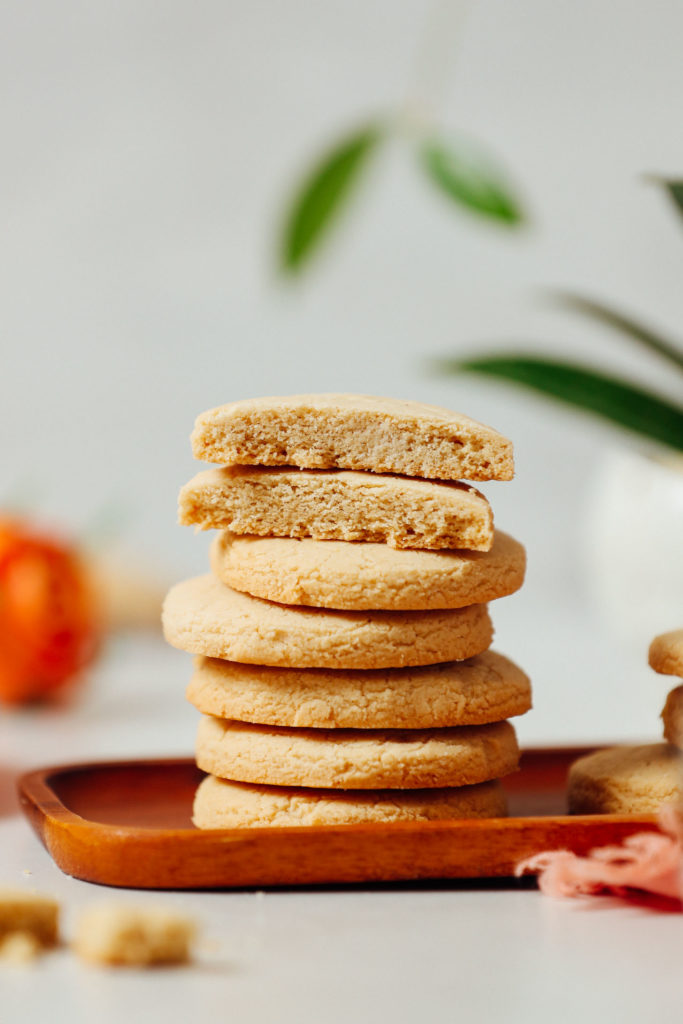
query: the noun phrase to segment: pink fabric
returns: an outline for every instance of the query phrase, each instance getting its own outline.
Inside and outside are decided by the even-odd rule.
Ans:
[[[641,832],[628,837],[621,846],[609,846],[592,850],[587,857],[580,857],[567,850],[542,852],[519,863],[515,871],[516,877],[526,873],[537,873],[540,890],[547,895],[560,898],[566,898],[610,892],[628,898],[638,898],[638,893],[649,893],[672,900],[683,901],[683,813],[677,807],[669,806],[662,810],[659,820],[661,832]]]

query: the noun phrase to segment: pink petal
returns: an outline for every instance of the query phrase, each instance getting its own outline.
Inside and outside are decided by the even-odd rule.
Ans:
[[[623,890],[635,889],[677,900],[683,900],[683,817],[679,809],[667,807],[660,815],[661,832],[638,833],[627,838],[621,846],[608,846],[591,851],[587,857],[580,857],[569,851],[547,851],[526,859],[516,866],[515,874],[537,873],[540,890],[545,894],[561,898],[610,892],[628,896]]]

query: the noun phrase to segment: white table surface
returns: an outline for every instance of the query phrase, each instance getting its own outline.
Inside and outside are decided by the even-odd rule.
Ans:
[[[51,1020],[112,1022],[208,1020],[302,1022],[453,1020],[468,1021],[680,1021],[683,1017],[683,915],[659,913],[607,899],[585,903],[553,901],[522,885],[448,884],[255,892],[149,893],[107,889],[68,878],[58,870],[13,805],[13,778],[19,771],[48,764],[96,758],[186,754],[191,751],[197,713],[181,699],[190,661],[153,638],[116,638],[77,700],[49,709],[0,714],[0,883],[54,893],[62,903],[66,938],[80,907],[101,899],[164,904],[181,909],[199,920],[202,938],[194,965],[163,971],[109,970],[82,965],[65,948],[30,967],[0,965],[0,1022],[38,1024]],[[527,740],[548,737],[556,724],[547,713],[528,715]]]

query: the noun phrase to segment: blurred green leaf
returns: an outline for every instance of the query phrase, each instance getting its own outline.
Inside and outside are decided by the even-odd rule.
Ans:
[[[376,125],[366,127],[346,137],[329,151],[307,176],[295,196],[285,222],[281,248],[281,268],[291,273],[299,271],[311,256],[347,200],[383,134],[381,127]]]
[[[627,382],[577,364],[554,361],[518,353],[508,353],[474,358],[440,360],[436,368],[447,373],[467,372],[480,374],[519,384],[583,410],[589,411],[643,436],[683,452],[683,409],[652,393],[643,390]]]
[[[422,164],[428,177],[441,192],[471,212],[493,219],[508,226],[517,226],[525,219],[523,210],[512,189],[503,179],[502,173],[492,165],[490,161],[481,154],[473,152],[469,144],[448,144],[433,138],[422,145],[420,155]]]
[[[683,215],[683,180],[679,179],[669,179],[659,176],[655,176],[653,180],[664,187],[675,206],[679,214]]]
[[[683,352],[678,347],[649,328],[614,309],[599,302],[570,292],[555,292],[555,297],[563,306],[600,322],[609,327],[627,335],[683,370]]]

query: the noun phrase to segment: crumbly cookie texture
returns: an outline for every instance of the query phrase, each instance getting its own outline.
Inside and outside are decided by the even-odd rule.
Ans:
[[[42,894],[15,889],[3,888],[0,892],[0,942],[9,944],[5,951],[13,956],[22,943],[25,947],[29,942],[33,947],[48,948],[57,944],[58,936],[59,905],[55,899]],[[23,935],[25,939],[12,940],[15,935]]]
[[[179,497],[179,522],[184,525],[194,525],[200,529],[226,529],[235,534],[274,537],[311,537],[316,539],[386,543],[397,548],[460,548],[488,551],[493,539],[493,515],[487,499],[476,489],[466,484],[351,471],[233,466],[201,472],[182,488]]]
[[[678,676],[683,678],[683,628],[662,634],[654,638],[649,649],[649,664],[657,672],[661,674]]]
[[[195,758],[200,769],[218,777],[259,784],[347,789],[459,787],[499,778],[517,769],[519,754],[514,728],[509,722],[503,722],[482,726],[426,730],[353,730],[297,729],[249,724],[205,716],[199,723]]]
[[[568,785],[569,811],[575,814],[609,813],[630,814],[654,813],[664,804],[680,800],[683,792],[680,750],[670,744],[658,743],[638,746],[622,746],[605,749],[582,758],[575,762],[570,769]]]
[[[232,588],[272,601],[287,604],[350,610],[427,610],[457,608],[484,603],[509,595],[520,588],[524,580],[526,560],[524,547],[507,534],[498,531],[490,552],[397,550],[383,544],[249,537],[240,537],[224,532],[217,537],[211,548],[211,566],[216,577]]]
[[[351,670],[289,669],[240,664],[213,658],[198,658],[187,692],[188,699],[204,714],[259,724],[306,728],[401,728],[418,729],[487,724],[525,713],[531,706],[531,687],[528,677],[509,659],[493,651],[488,651],[467,660],[424,667],[367,671]]]
[[[492,637],[492,625],[485,605],[474,605],[455,610],[399,612],[346,612],[278,605],[228,588],[210,575],[184,581],[172,588],[165,600],[162,616],[164,635],[170,644],[186,652],[251,664],[305,668],[368,669],[432,664],[471,657],[489,648]]]
[[[683,750],[683,685],[675,688],[668,694],[662,714],[664,727],[663,731],[664,737],[668,742],[676,746],[679,750]],[[680,767],[683,775],[683,760]]]
[[[194,456],[200,460],[227,465],[288,465],[302,468],[351,469],[447,480],[511,480],[514,472],[512,444],[498,432],[459,413],[416,402],[349,394],[315,394],[253,399],[235,402],[206,411],[197,418],[191,440]]]
[[[196,931],[194,924],[186,918],[172,911],[152,906],[142,907],[104,903],[86,908],[78,919],[73,948],[77,955],[86,961],[111,966],[149,966],[159,964],[181,964],[190,959],[190,947]]]
[[[506,799],[500,783],[492,782],[452,789],[348,791],[260,786],[232,782],[209,776],[200,785],[195,796],[193,821],[196,827],[203,829],[336,825],[501,817],[506,815]]]

